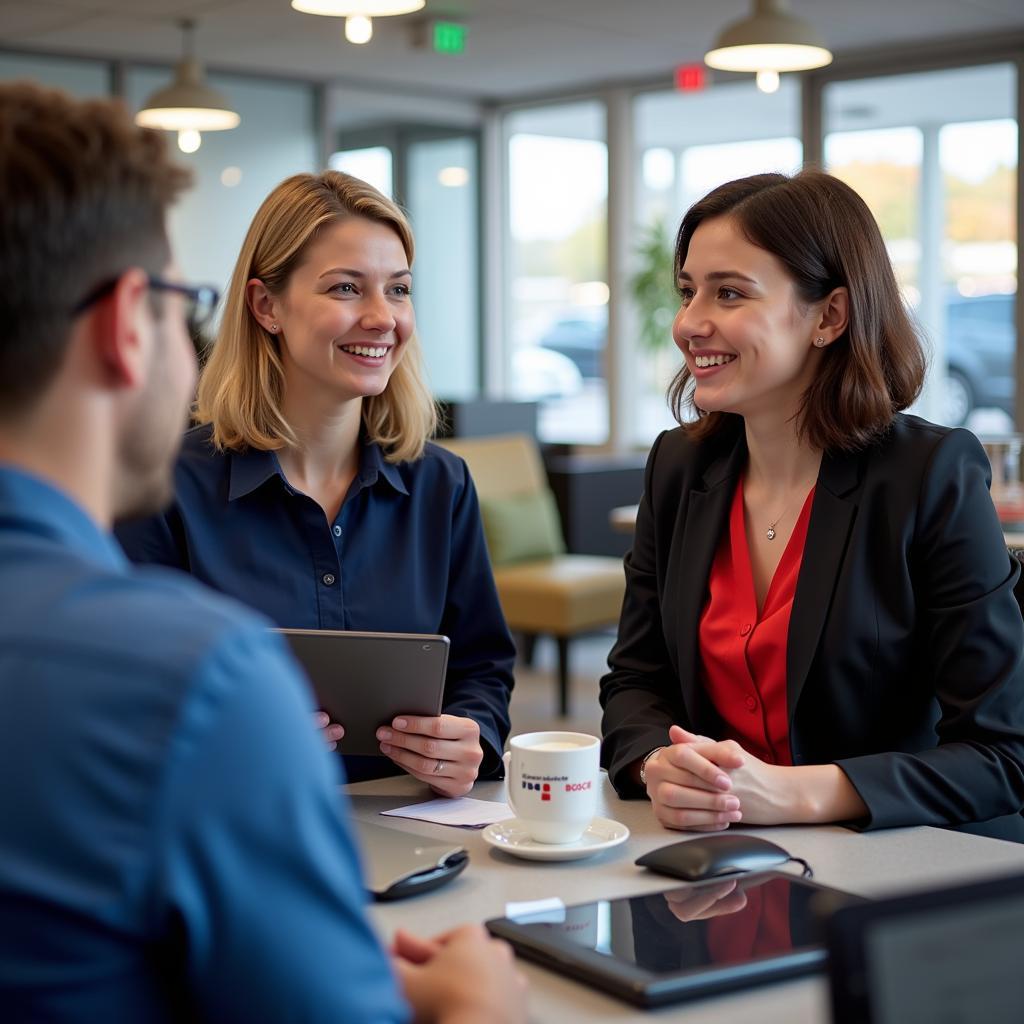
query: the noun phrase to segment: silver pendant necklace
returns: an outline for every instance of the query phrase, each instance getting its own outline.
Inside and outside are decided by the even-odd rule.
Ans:
[[[776,530],[775,528],[778,523],[788,511],[792,504],[790,501],[774,522],[771,522],[766,532],[766,538],[770,541],[774,540],[776,536]]]
[[[765,535],[769,541],[773,541],[777,535],[776,526],[794,505],[797,499],[792,497],[774,521],[770,522]],[[806,500],[806,492],[802,486],[798,486],[796,490],[798,494],[802,492],[805,494],[804,500]]]

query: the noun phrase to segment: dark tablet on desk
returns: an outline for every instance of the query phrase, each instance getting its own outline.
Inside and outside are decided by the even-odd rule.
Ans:
[[[652,1007],[734,990],[773,980],[788,978],[822,969],[826,957],[819,919],[837,906],[861,899],[778,871],[742,876],[723,885],[723,880],[697,883],[642,896],[596,901],[538,915],[487,921],[490,932],[509,941],[519,954],[640,1006]],[[700,912],[709,890],[731,888],[733,881],[743,897],[733,897],[733,907],[746,900],[742,908],[704,919],[686,919]]]
[[[380,755],[376,730],[400,714],[434,716],[441,714],[449,645],[448,638],[440,635],[282,629],[275,631],[284,635],[309,679],[319,706],[347,731],[337,747],[342,754]]]

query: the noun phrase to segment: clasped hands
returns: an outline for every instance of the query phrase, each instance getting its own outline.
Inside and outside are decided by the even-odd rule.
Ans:
[[[663,747],[648,759],[645,770],[646,787],[658,821],[667,828],[696,831],[720,831],[741,820],[748,824],[780,824],[789,819],[786,812],[787,768],[762,762],[733,740],[715,741],[673,725],[669,731],[670,746]]]
[[[468,794],[476,780],[483,757],[479,725],[471,718],[446,714],[438,716],[397,716],[389,726],[378,729],[376,734],[382,753],[414,777],[430,786],[432,790],[442,796],[459,797]],[[315,721],[331,750],[344,735],[344,728],[321,711],[316,713]]]

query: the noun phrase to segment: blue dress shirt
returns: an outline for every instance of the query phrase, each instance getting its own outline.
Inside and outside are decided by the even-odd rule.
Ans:
[[[446,713],[471,717],[479,724],[484,755],[480,777],[501,777],[501,755],[509,729],[508,709],[515,652],[496,594],[474,487],[463,459],[431,443],[419,461],[388,464],[376,443],[361,445],[359,470],[334,521],[329,523],[320,504],[288,484],[275,453],[258,449],[218,452],[211,446],[209,424],[187,432],[175,474],[175,501],[165,515],[118,526],[116,533],[130,559],[183,569],[205,583],[261,611],[280,627],[444,634],[451,642],[443,707]],[[389,759],[346,757],[346,772],[351,782],[396,771]]]
[[[37,478],[0,465],[0,852],[0,1014],[4,1021],[404,1021],[407,1015],[386,959],[365,918],[359,869],[336,769],[311,723],[312,701],[286,649],[257,616],[172,572],[131,568],[116,543],[67,497]]]

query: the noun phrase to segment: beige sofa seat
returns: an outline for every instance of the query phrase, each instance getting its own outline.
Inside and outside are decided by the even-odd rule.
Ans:
[[[572,637],[617,623],[625,590],[624,569],[620,558],[563,553],[555,557],[494,565],[494,576],[502,608],[510,629],[524,637],[529,652],[536,635],[554,636],[558,649],[559,713],[568,714],[568,645]],[[547,478],[536,442],[528,435],[514,434],[447,440],[440,443],[466,461],[481,500],[510,498],[548,489]]]
[[[620,559],[583,555],[565,555],[552,559],[514,564],[495,568],[494,573],[506,619],[521,631],[559,636],[569,636],[603,627],[617,620],[624,594],[624,570]]]

